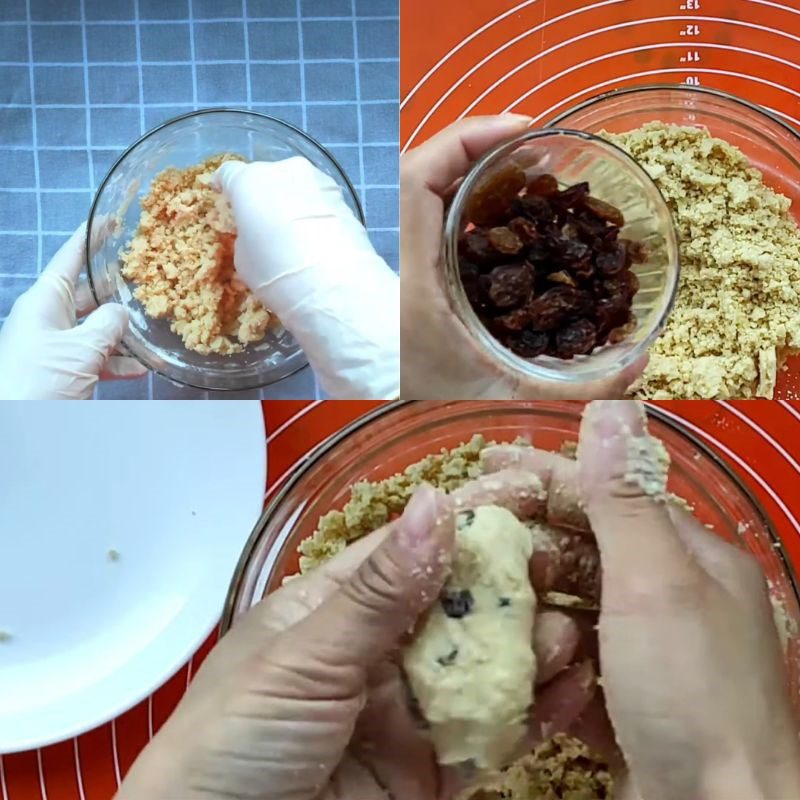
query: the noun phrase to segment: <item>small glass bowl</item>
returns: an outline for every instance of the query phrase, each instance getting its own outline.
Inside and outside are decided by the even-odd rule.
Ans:
[[[222,626],[223,632],[267,594],[280,587],[283,578],[299,572],[298,545],[314,533],[321,516],[333,509],[341,509],[349,498],[351,488],[357,481],[377,481],[388,477],[441,448],[453,448],[479,432],[488,441],[509,442],[523,435],[539,448],[558,452],[564,443],[577,441],[583,404],[567,402],[427,401],[388,403],[360,417],[312,450],[268,503],[243,552],[228,592]],[[669,489],[691,503],[700,522],[711,527],[718,535],[755,555],[770,583],[770,592],[784,607],[791,630],[800,632],[800,592],[797,580],[772,523],[758,501],[727,463],[693,434],[655,407],[647,406],[650,432],[663,441],[672,459]],[[800,713],[800,636],[790,634],[786,654],[791,694]]]
[[[492,360],[517,373],[546,381],[574,385],[600,379],[620,371],[640,358],[660,333],[675,301],[679,277],[679,255],[677,238],[671,214],[658,188],[643,168],[620,148],[590,133],[564,129],[529,130],[529,131],[492,149],[476,162],[460,186],[447,212],[444,236],[445,283],[453,310],[478,344]],[[469,199],[477,185],[508,164],[512,159],[529,174],[552,173],[564,186],[589,181],[591,194],[622,210],[626,221],[621,236],[648,243],[648,262],[631,268],[641,284],[631,306],[637,320],[635,329],[620,343],[603,345],[589,354],[566,360],[544,355],[531,359],[520,357],[502,345],[484,326],[470,304],[459,276],[458,243],[467,221],[465,214]]]
[[[187,168],[222,152],[234,152],[250,160],[274,161],[302,155],[338,183],[348,204],[363,224],[364,215],[352,184],[333,156],[309,135],[287,123],[264,114],[236,109],[204,109],[172,119],[149,131],[127,149],[113,166],[101,184],[94,201],[87,225],[87,269],[90,287],[97,303],[116,302],[128,308],[130,323],[122,348],[151,370],[176,383],[203,389],[241,391],[269,385],[301,369],[308,361],[289,333],[279,325],[270,328],[262,341],[246,346],[243,352],[227,356],[199,354],[187,349],[179,337],[171,331],[169,321],[150,319],[133,295],[135,286],[121,277],[119,251],[130,240],[138,225],[140,214],[139,200],[149,191],[150,182],[156,174],[169,167]],[[108,227],[106,219],[120,219],[120,223]],[[93,240],[96,248],[93,253],[89,245]]]
[[[763,173],[766,184],[794,201],[794,213],[800,220],[800,133],[774,113],[738,97],[721,91],[682,84],[662,84],[632,87],[601,94],[559,114],[547,123],[546,127],[568,127],[592,133],[603,131],[622,133],[654,121],[692,127],[705,127],[714,136],[726,141],[743,152],[755,167]]]

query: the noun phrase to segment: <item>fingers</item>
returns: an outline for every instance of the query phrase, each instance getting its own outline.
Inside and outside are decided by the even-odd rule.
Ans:
[[[402,182],[406,185],[428,190],[441,197],[455,181],[465,175],[474,161],[495,145],[524,131],[531,120],[528,116],[510,115],[467,118],[454,123],[403,157],[402,172]]]
[[[556,527],[571,528],[588,532],[590,528],[588,520],[583,512],[578,487],[576,462],[558,454],[530,447],[511,445],[499,445],[486,448],[483,452],[481,458],[485,472],[492,473],[511,468],[535,474],[542,482],[547,495],[547,502],[545,516],[547,523]]]
[[[576,623],[567,615],[558,611],[541,611],[536,615],[533,642],[533,647],[536,657],[537,667],[536,684],[545,684],[571,663],[574,658],[579,642],[579,632]]]
[[[616,742],[614,731],[606,709],[602,688],[598,687],[593,698],[581,714],[570,726],[568,733],[586,744],[590,751],[617,769],[623,765],[624,760]]]
[[[74,294],[74,301],[76,314],[77,318],[81,318],[97,308],[97,303],[92,292],[87,280],[83,279],[79,279],[75,285]]]
[[[492,475],[484,475],[465,485],[452,493],[453,503],[456,508],[472,508],[488,505],[496,505],[507,509],[519,519],[524,520],[531,519],[543,513],[546,496],[542,482],[536,474],[514,469],[507,469]]]
[[[627,595],[653,591],[665,582],[676,588],[695,582],[698,570],[685,545],[678,535],[665,503],[667,462],[663,445],[648,435],[643,405],[631,401],[601,401],[587,406],[582,419],[577,460],[581,496],[602,556],[604,576],[604,604],[609,586]]]
[[[135,358],[123,356],[111,356],[107,360],[100,374],[100,380],[129,380],[143,377],[148,374],[148,369]]]
[[[64,333],[80,343],[83,362],[81,366],[88,372],[98,375],[105,369],[107,361],[112,352],[121,341],[127,329],[128,323],[128,315],[126,310],[118,304],[105,304],[90,314],[82,324]]]
[[[521,382],[518,391],[518,399],[543,399],[576,400],[621,399],[625,397],[631,387],[644,371],[650,358],[646,355],[622,370],[608,377],[573,387],[569,387],[559,383],[544,383],[540,380],[534,380],[526,379]]]
[[[42,272],[42,277],[47,276],[64,280],[73,291],[78,277],[85,262],[85,246],[86,226],[84,222],[59,249]]]
[[[529,725],[529,736],[525,744],[527,750],[557,733],[566,731],[584,711],[590,702],[595,692],[597,679],[593,664],[589,661],[583,661],[564,670],[538,692]]]
[[[283,634],[274,658],[304,669],[311,663],[320,666],[320,674],[316,681],[320,692],[336,691],[332,683],[340,682],[342,691],[355,691],[364,671],[378,662],[393,649],[403,634],[413,626],[419,614],[435,600],[445,580],[454,539],[454,517],[450,499],[428,486],[422,486],[414,494],[389,535],[361,564],[348,581],[314,612]]]

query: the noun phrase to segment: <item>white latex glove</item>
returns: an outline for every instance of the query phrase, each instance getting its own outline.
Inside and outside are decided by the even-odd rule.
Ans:
[[[59,250],[32,287],[18,298],[0,332],[0,399],[90,399],[99,378],[131,378],[143,376],[147,370],[133,358],[111,355],[128,328],[127,310],[116,304],[105,304],[90,314],[80,326],[76,319],[88,313],[95,306],[86,287],[77,290],[77,280],[85,260],[85,226],[81,226]]]
[[[215,182],[231,204],[238,232],[234,257],[237,272],[259,300],[273,311],[302,347],[324,390],[335,398],[393,399],[399,395],[399,279],[375,251],[364,228],[347,205],[336,182],[300,156],[277,162],[225,162],[215,174]]]

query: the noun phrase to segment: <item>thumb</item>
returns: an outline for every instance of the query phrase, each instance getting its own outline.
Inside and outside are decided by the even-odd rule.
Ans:
[[[226,161],[217,169],[212,178],[212,185],[217,191],[221,191],[229,198],[230,193],[237,178],[246,167],[245,163],[238,161]]]
[[[417,489],[388,538],[370,554],[357,570],[328,601],[283,635],[281,649],[307,669],[309,664],[320,667],[318,690],[330,697],[333,690],[350,696],[361,691],[367,670],[394,649],[403,635],[414,627],[418,617],[438,596],[447,574],[454,538],[454,519],[450,498],[425,484]]]
[[[99,374],[113,350],[121,341],[128,327],[129,318],[126,309],[118,304],[109,303],[101,306],[87,317],[82,324],[66,332],[81,348],[82,360],[88,370]]]
[[[672,585],[695,574],[694,562],[676,530],[668,511],[666,485],[669,458],[662,443],[649,435],[644,407],[635,401],[597,401],[586,406],[581,424],[577,456],[579,492],[592,529],[598,542],[604,574],[604,598],[609,587],[643,582],[652,586],[664,575]]]

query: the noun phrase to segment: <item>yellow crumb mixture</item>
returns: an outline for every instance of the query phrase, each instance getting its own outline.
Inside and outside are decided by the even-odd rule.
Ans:
[[[635,396],[652,399],[773,397],[777,370],[788,355],[800,348],[800,229],[790,210],[791,200],[765,186],[760,172],[754,168],[740,150],[701,129],[654,122],[624,134],[602,134],[631,154],[653,177],[671,209],[679,235],[682,271],[676,304],[663,333],[651,349],[649,366],[634,388]]]
[[[224,161],[244,159],[234,154],[221,154],[187,169],[168,168],[154,178],[149,193],[142,199],[139,225],[132,239],[120,254],[123,276],[136,285],[134,295],[142,304],[147,315],[155,319],[169,319],[172,332],[180,336],[187,348],[203,355],[215,354],[226,355],[241,352],[247,344],[262,340],[270,322],[270,314],[235,275],[233,255],[236,232],[231,210],[226,200],[210,186],[213,173]]]

